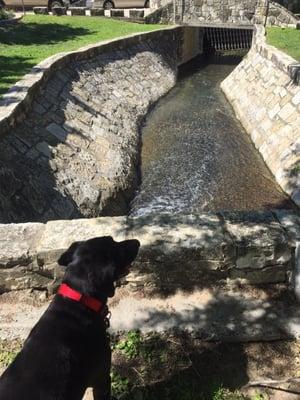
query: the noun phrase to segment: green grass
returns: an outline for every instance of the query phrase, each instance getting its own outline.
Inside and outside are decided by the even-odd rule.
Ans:
[[[283,51],[292,57],[299,61],[300,61],[300,30],[289,28],[272,27],[267,29],[267,40],[268,44],[272,45]]]
[[[6,92],[9,88],[35,65],[44,59],[59,52],[70,51],[77,49],[85,45],[108,39],[114,38],[133,33],[149,31],[157,29],[162,26],[132,23],[104,18],[94,17],[65,17],[37,16],[29,15],[23,18],[23,22],[15,26],[0,27],[0,95]]]
[[[0,341],[0,370],[6,368],[14,359],[21,348],[21,343],[18,341],[9,342],[7,341]],[[1,371],[0,374],[1,376]]]

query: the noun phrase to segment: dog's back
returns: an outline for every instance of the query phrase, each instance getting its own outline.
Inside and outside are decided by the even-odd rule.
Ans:
[[[74,307],[70,300],[57,297],[53,302],[32,331],[23,348],[14,361],[4,373],[0,379],[0,399],[11,400],[77,400],[82,399],[86,387],[91,386],[95,378],[101,380],[101,376],[107,376],[107,371],[110,367],[110,350],[108,341],[106,337],[105,327],[103,319],[99,316],[87,311],[83,305],[79,304]]]
[[[100,237],[81,242],[76,242],[59,258],[58,263],[66,268],[63,284],[48,309],[34,328],[26,341],[23,349],[12,364],[4,373],[0,379],[0,400],[81,400],[87,387],[93,387],[94,400],[111,400],[110,370],[111,356],[109,341],[106,332],[106,324],[105,317],[107,309],[106,305],[108,297],[112,297],[115,292],[114,282],[128,273],[128,268],[138,253],[139,245],[138,240],[127,240],[120,242],[116,242],[110,237]]]

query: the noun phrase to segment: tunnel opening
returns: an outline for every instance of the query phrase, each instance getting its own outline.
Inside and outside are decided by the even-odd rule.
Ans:
[[[203,45],[204,53],[209,54],[219,51],[225,52],[228,51],[248,51],[251,47],[253,35],[253,27],[238,27],[232,28],[213,26],[207,26],[203,28],[204,34],[203,41]]]

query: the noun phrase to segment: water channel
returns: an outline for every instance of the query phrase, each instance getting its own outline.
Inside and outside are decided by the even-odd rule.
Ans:
[[[179,213],[177,212],[192,213],[206,211],[231,210],[264,210],[272,208],[288,208],[291,203],[281,190],[245,131],[236,118],[230,105],[220,89],[220,84],[242,59],[236,55],[227,56],[215,55],[208,58],[198,58],[181,69],[178,83],[165,97],[160,100],[148,115],[142,130],[141,179],[140,187],[131,205],[130,215],[137,216],[157,212]]]

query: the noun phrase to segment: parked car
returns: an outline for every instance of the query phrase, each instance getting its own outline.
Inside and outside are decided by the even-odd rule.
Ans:
[[[23,7],[27,9],[31,9],[34,7],[46,7],[50,10],[54,7],[59,6],[63,6],[66,4],[65,0],[0,0],[0,8],[4,8],[4,7],[16,9],[22,9]],[[69,5],[70,3],[68,0],[67,4]]]
[[[149,0],[96,0],[95,3],[97,3],[97,7],[107,9],[118,8],[116,9],[123,8],[148,8],[149,6]]]

